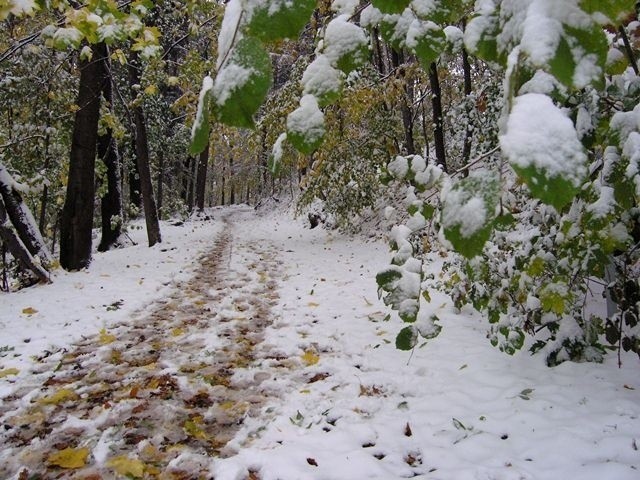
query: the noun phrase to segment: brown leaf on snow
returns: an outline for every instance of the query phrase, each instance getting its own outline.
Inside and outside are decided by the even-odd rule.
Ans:
[[[330,376],[332,376],[328,373],[317,373],[308,380],[307,383],[313,383],[324,380]]]
[[[404,430],[404,435],[408,437],[411,437],[412,435],[412,431],[410,426],[408,422],[407,423]]]
[[[318,464],[317,461],[313,458],[307,458],[307,463],[312,466],[316,466],[317,468]]]

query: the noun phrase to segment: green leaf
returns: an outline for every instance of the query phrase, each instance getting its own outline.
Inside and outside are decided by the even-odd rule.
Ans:
[[[630,0],[580,0],[580,7],[589,14],[600,13],[607,17],[612,24],[620,23],[634,14],[634,2]]]
[[[262,0],[254,9],[251,13],[250,19],[246,28],[249,35],[264,41],[272,41],[287,38],[297,38],[300,32],[308,22],[316,6],[316,0],[297,0],[293,1],[285,0]]]
[[[369,42],[366,34],[363,29],[348,21],[347,15],[342,15],[332,20],[326,28],[324,42],[325,44],[324,53],[335,66],[347,74],[363,65],[367,62],[369,54],[368,50]]]
[[[209,141],[210,127],[209,117],[210,113],[210,106],[212,99],[212,92],[213,82],[210,76],[206,76],[203,80],[202,88],[200,93],[196,117],[192,128],[191,139],[191,143],[189,147],[189,154],[195,155],[203,151],[206,147]]]
[[[326,132],[324,122],[324,116],[320,110],[314,95],[304,95],[300,101],[300,107],[287,116],[287,139],[297,150],[304,154],[309,155],[315,151],[322,143]]]
[[[231,126],[250,128],[254,127],[253,115],[258,111],[271,86],[272,76],[272,70],[270,57],[258,40],[250,37],[245,37],[235,45],[227,61],[218,73],[213,89],[213,109],[217,119],[221,122]]]
[[[408,7],[412,0],[372,0],[371,2],[373,6],[381,11],[381,12],[389,14],[397,14],[401,13]]]
[[[443,196],[441,219],[445,237],[450,241],[455,250],[467,258],[471,258],[480,254],[491,233],[496,215],[495,211],[500,195],[500,184],[498,179],[488,172],[482,172],[472,176],[468,177],[456,183]]]
[[[431,63],[435,61],[446,48],[446,36],[442,28],[432,22],[423,22],[420,29],[420,35],[411,42],[412,46],[412,50],[417,56],[425,70],[429,68]]]
[[[547,171],[533,166],[523,168],[513,165],[514,170],[524,179],[527,184],[532,195],[547,204],[554,206],[557,210],[561,210],[564,206],[571,202],[579,190],[572,182],[560,176],[549,176]]]
[[[505,67],[507,58],[505,51],[499,50],[497,38],[501,31],[498,11],[489,15],[479,15],[471,19],[467,27],[467,31],[478,31],[480,32],[476,43],[465,42],[465,45],[471,53],[491,64],[497,64]]]
[[[395,15],[386,15],[379,21],[379,28],[380,34],[384,40],[396,50],[400,50],[405,47],[407,31],[399,21],[402,17]]]
[[[417,342],[418,336],[415,327],[411,326],[407,326],[401,330],[398,334],[396,338],[396,348],[400,350],[406,351],[410,350],[414,348]]]

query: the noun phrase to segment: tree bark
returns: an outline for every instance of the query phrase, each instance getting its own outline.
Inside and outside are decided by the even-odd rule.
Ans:
[[[75,114],[66,197],[62,212],[60,224],[60,265],[67,270],[77,270],[87,267],[91,260],[92,233],[95,189],[94,177],[100,103],[100,94],[105,75],[104,60],[96,53],[91,61],[80,60],[80,83],[77,103],[79,107]]]
[[[139,209],[142,209],[142,203],[141,190],[140,177],[138,169],[137,162],[129,162],[128,172],[129,194],[129,203],[133,205]],[[132,144],[133,149],[134,153],[136,149],[135,139]]]
[[[101,200],[101,240],[97,250],[102,252],[110,249],[116,242],[121,234],[121,229],[123,216],[120,168],[121,163],[116,141],[113,137],[112,129],[108,128],[105,134],[98,137],[97,148],[99,156],[107,168],[107,191]],[[113,102],[113,83],[108,48],[104,45],[105,66],[106,76],[102,92],[104,98],[111,109]]]
[[[410,83],[410,79],[404,78],[403,94],[400,105],[404,131],[404,148],[407,155],[413,155],[416,153],[415,148],[415,143],[413,133],[413,114],[410,105],[412,103],[413,93],[413,88]],[[404,53],[392,50],[392,64],[395,69],[399,68],[404,62]]]
[[[199,158],[196,181],[196,209],[201,212],[204,210],[207,170],[209,159],[209,143],[208,143],[204,150],[200,153]]]
[[[466,48],[463,45],[462,52],[462,60],[464,80],[464,91],[466,103],[466,122],[467,120],[462,156],[462,161],[463,165],[467,165],[470,158],[472,142],[472,133],[470,115],[471,111],[469,103],[469,98],[472,93],[471,66],[470,65]],[[462,174],[465,178],[468,174],[468,169],[464,169]],[[463,22],[463,27],[466,26],[466,22]]]
[[[230,189],[229,202],[230,206],[235,204],[235,194],[234,185],[233,162],[233,157],[229,157],[229,185]]]
[[[9,219],[21,241],[31,255],[38,258],[42,264],[46,267],[51,264],[53,259],[51,254],[45,243],[40,231],[30,210],[24,202],[20,193],[13,188],[14,181],[4,165],[0,161],[0,197],[3,201],[4,207]]]
[[[32,255],[19,237],[9,224],[7,212],[2,196],[0,196],[0,239],[6,245],[8,250],[11,254],[26,270],[30,271],[41,281],[47,283],[51,282],[48,273]]]
[[[160,150],[158,153],[158,164],[157,187],[158,204],[157,206],[159,218],[162,219],[162,212],[164,191],[165,161],[164,155],[164,151]]]
[[[444,171],[448,173],[446,161],[444,135],[443,116],[441,98],[441,92],[436,63],[434,62],[430,64],[429,77],[432,94],[432,105],[434,125],[434,138],[437,163],[442,166]]]
[[[142,105],[138,102],[134,102],[133,112],[136,159],[140,180],[141,193],[147,231],[148,242],[150,247],[161,242],[161,235],[156,205],[154,196],[150,169],[150,165],[148,141],[146,127],[146,122]],[[134,51],[130,60],[129,69],[129,78],[131,86],[138,85],[140,80],[139,65],[137,55]],[[135,95],[135,89],[131,90]]]

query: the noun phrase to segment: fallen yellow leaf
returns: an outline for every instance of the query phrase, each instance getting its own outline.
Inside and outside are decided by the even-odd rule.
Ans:
[[[319,304],[314,302],[310,302],[309,301],[308,306],[314,308],[319,306]]]
[[[182,335],[185,333],[183,328],[177,327],[171,331],[171,335],[174,337],[177,337]]]
[[[22,312],[23,314],[28,315],[32,315],[38,313],[38,310],[37,310],[32,307],[27,307],[22,310]]]
[[[103,345],[106,345],[112,343],[116,340],[116,336],[112,334],[109,334],[104,328],[100,330],[99,339],[99,343]]]
[[[207,440],[207,436],[203,429],[198,426],[202,423],[202,417],[197,416],[185,421],[183,428],[188,435],[201,440]]]
[[[76,449],[72,448],[67,448],[51,454],[47,457],[47,462],[52,465],[67,469],[75,469],[84,467],[86,464],[86,460],[89,454],[89,449],[84,447]]]
[[[117,473],[123,476],[131,476],[137,478],[143,477],[145,469],[145,464],[138,459],[131,458],[125,455],[114,457],[107,461],[106,465]]]
[[[78,395],[73,391],[69,389],[61,389],[54,393],[41,399],[40,403],[47,405],[56,405],[64,402],[70,400],[74,400],[78,398]]]
[[[7,368],[9,369],[0,370],[0,378],[6,377],[10,375],[16,375],[20,372],[19,371],[17,368]]]
[[[316,365],[319,361],[320,357],[312,351],[311,350],[307,350],[301,357],[303,362],[308,366]]]

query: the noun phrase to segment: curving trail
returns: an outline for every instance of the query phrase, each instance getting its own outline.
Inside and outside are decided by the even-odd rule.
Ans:
[[[278,280],[283,274],[275,247],[267,241],[257,245],[236,237],[233,226],[225,220],[225,227],[211,251],[199,260],[201,266],[189,281],[178,283],[169,297],[138,312],[131,321],[76,344],[72,349],[40,360],[31,382],[0,402],[0,442],[10,461],[0,466],[0,478],[45,479],[65,478],[94,480],[126,476],[169,479],[208,478],[208,465],[212,455],[219,457],[234,454],[234,445],[227,444],[247,417],[257,415],[270,394],[260,387],[263,381],[272,377],[273,372],[253,367],[256,357],[268,358],[266,350],[261,344],[264,330],[273,320],[271,309],[278,303]]]

